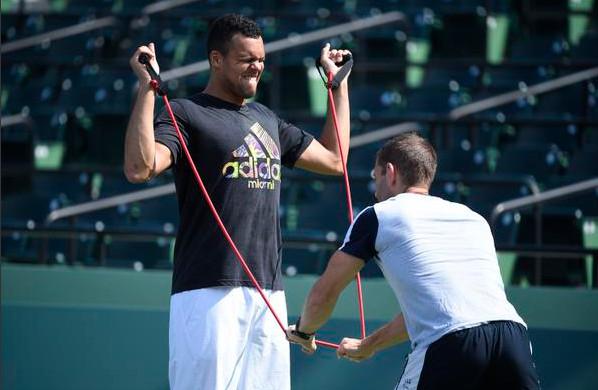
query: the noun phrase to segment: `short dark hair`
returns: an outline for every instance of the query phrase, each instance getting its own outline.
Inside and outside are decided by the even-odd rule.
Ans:
[[[385,143],[377,153],[376,158],[376,164],[382,167],[384,174],[386,169],[386,163],[391,163],[399,169],[399,173],[404,185],[409,186],[420,184],[430,185],[434,179],[437,166],[437,154],[433,147],[430,143],[415,132],[408,132],[394,137]]]
[[[224,55],[226,55],[230,47],[230,43],[234,35],[238,33],[251,38],[258,38],[262,36],[262,32],[256,22],[242,15],[236,14],[226,14],[213,21],[210,27],[207,38],[207,54],[209,60],[210,54],[213,50],[217,50]]]

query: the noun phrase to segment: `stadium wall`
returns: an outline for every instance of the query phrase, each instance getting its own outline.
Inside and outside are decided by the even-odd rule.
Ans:
[[[40,389],[168,389],[167,371],[168,345],[167,338],[170,273],[163,271],[136,271],[99,268],[54,267],[3,264],[1,268],[2,318],[2,388],[15,390]],[[506,293],[529,324],[535,359],[544,389],[596,389],[598,385],[598,291],[560,288],[509,288]],[[337,360],[333,352],[325,349],[317,352],[314,357],[306,357],[296,348],[292,347],[292,389],[391,389],[401,374],[408,346],[402,345],[376,355],[372,360],[358,364]],[[364,279],[364,288],[367,325],[370,331],[380,326],[395,315],[398,309],[393,294],[383,280]],[[323,339],[336,342],[343,336],[357,336],[359,332],[355,291],[352,287],[344,293],[331,321],[320,333]],[[285,279],[290,319],[294,321],[315,276],[303,276]]]

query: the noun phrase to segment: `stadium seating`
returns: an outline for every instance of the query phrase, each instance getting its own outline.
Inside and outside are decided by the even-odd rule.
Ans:
[[[134,95],[135,78],[127,63],[136,46],[155,41],[162,71],[205,60],[205,37],[211,20],[225,12],[238,11],[254,17],[262,27],[266,43],[388,11],[403,11],[406,21],[348,33],[329,41],[352,50],[356,61],[350,84],[352,135],[361,135],[404,121],[417,121],[419,130],[433,142],[439,154],[438,176],[431,193],[469,206],[489,219],[495,204],[531,193],[524,183],[531,176],[542,190],[598,176],[598,86],[596,78],[480,112],[455,122],[448,117],[451,110],[471,102],[516,90],[525,91],[530,86],[598,65],[596,3],[588,14],[589,20],[575,40],[568,33],[575,24],[568,1],[481,2],[470,0],[425,1],[331,0],[246,1],[242,4],[228,0],[193,2],[161,12],[141,14],[149,0],[63,0],[19,7],[19,1],[3,2],[1,34],[3,44],[86,21],[113,15],[115,24],[61,39],[48,40],[23,49],[2,53],[1,116],[25,115],[29,125],[2,126],[2,226],[26,230],[2,234],[2,258],[38,263],[45,248],[44,261],[141,268],[170,268],[172,236],[179,224],[175,196],[122,205],[79,216],[73,224],[64,220],[53,226],[80,228],[82,236],[41,240],[27,234],[27,223],[32,220],[39,229],[50,210],[173,182],[170,174],[144,185],[129,184],[121,173],[124,135]],[[281,194],[281,225],[287,236],[306,234],[316,240],[341,239],[348,225],[342,180],[285,171]],[[257,98],[286,119],[317,135],[324,120],[316,110],[318,92],[310,72],[322,42],[317,41],[269,55]],[[576,224],[575,209],[585,216],[598,215],[597,195],[591,192],[545,207],[545,243],[583,245]],[[373,203],[373,183],[368,177],[381,141],[351,149],[348,162],[355,213]],[[331,249],[297,244],[284,249],[284,273],[321,273]],[[528,212],[502,214],[494,226],[497,244],[530,244],[531,218]],[[583,282],[578,261],[545,267],[541,283],[574,285]],[[171,98],[200,92],[207,82],[208,72],[168,82]],[[100,221],[104,229],[164,235],[162,239],[129,240],[117,233],[108,238],[96,229]],[[534,265],[521,256],[515,266],[515,282],[530,277]],[[572,227],[563,242],[548,239],[561,223]],[[499,15],[506,22],[503,36],[492,30]],[[367,270],[365,276],[381,276],[376,269]]]

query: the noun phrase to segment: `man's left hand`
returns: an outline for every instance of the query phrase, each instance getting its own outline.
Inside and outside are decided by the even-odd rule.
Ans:
[[[331,49],[328,42],[321,50],[320,62],[325,70],[327,72],[331,72],[334,77],[340,68],[340,62],[342,62],[344,55],[349,55],[352,53],[348,50],[343,50]]]
[[[337,358],[344,358],[350,360],[354,362],[360,362],[369,358],[373,356],[375,351],[374,351],[369,348],[364,344],[363,340],[350,338],[343,338],[337,350]]]

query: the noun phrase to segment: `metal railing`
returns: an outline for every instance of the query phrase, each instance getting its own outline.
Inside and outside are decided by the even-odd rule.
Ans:
[[[201,1],[199,0],[164,0],[158,1],[150,4],[142,8],[142,14],[149,15],[165,11],[191,3]]]
[[[111,16],[79,23],[79,24],[58,29],[29,37],[3,43],[0,47],[0,53],[4,54],[34,46],[51,41],[65,38],[76,35],[95,30],[116,25],[118,23],[118,19]]]
[[[587,248],[575,246],[564,246],[544,245],[540,246],[532,245],[496,245],[497,252],[516,254],[519,258],[526,257],[533,260],[533,275],[530,275],[532,279],[526,281],[532,285],[539,286],[544,285],[545,278],[543,276],[544,263],[552,259],[558,259],[559,261],[576,260],[581,260],[584,256],[586,263],[585,272],[586,280],[584,284],[589,288],[594,288],[598,287],[598,248]],[[582,285],[583,280],[579,280],[577,283],[565,282],[568,275],[562,274],[561,285],[572,285],[577,288]],[[510,284],[518,284],[522,281],[513,280],[514,275],[511,275]],[[519,275],[515,277],[523,279],[523,275]],[[580,270],[582,274],[585,270]]]
[[[116,26],[120,20],[113,16],[97,19],[91,20],[28,37],[7,42],[4,42],[0,48],[0,53],[7,53],[35,46],[43,43],[66,38],[87,32],[107,27]],[[162,0],[149,4],[141,9],[141,15],[146,16],[165,11],[187,4],[200,1],[198,0]]]
[[[171,247],[176,234],[161,231],[147,230],[108,229],[104,230],[85,228],[55,228],[51,227],[31,228],[3,225],[0,234],[6,239],[13,239],[27,242],[28,251],[15,252],[3,247],[2,256],[3,261],[43,264],[59,264],[93,266],[107,266],[109,261],[112,266],[123,266],[138,270],[149,269],[171,269],[173,261]],[[283,258],[284,271],[291,277],[296,272],[304,274],[319,273],[324,269],[328,258],[341,244],[337,237],[331,238],[322,232],[321,234],[296,232],[283,232],[283,248],[288,249],[301,249],[310,254],[305,260],[314,262],[305,269],[297,269],[298,265]],[[591,264],[586,270],[587,280],[585,284],[588,288],[596,288],[598,283],[598,270],[596,266],[598,258],[598,248],[592,249],[577,247],[520,245],[497,245],[496,250],[500,253],[512,253],[521,256],[535,256],[542,262],[550,258],[575,259],[586,256]],[[140,254],[140,260],[112,258],[109,246],[118,241],[161,243],[168,255],[149,261]],[[56,245],[50,250],[50,240],[66,240],[64,253],[57,250]],[[541,273],[536,272],[530,282],[537,286],[542,285]],[[512,279],[506,280],[506,284],[518,283]],[[381,273],[375,272],[371,276],[382,277]],[[296,266],[293,270],[287,269]]]
[[[15,253],[5,247],[2,250],[2,257],[10,261],[22,261],[43,264],[51,264],[62,263],[70,265],[81,264],[96,266],[104,266],[110,258],[108,254],[111,243],[119,241],[144,242],[157,242],[164,239],[163,246],[170,245],[176,237],[175,233],[155,230],[134,228],[134,229],[121,228],[115,229],[99,229],[87,227],[27,227],[4,224],[0,232],[1,236],[18,240],[25,238],[31,241],[27,244],[29,251]],[[334,251],[341,245],[336,236],[332,239],[328,239],[325,235],[319,235],[303,232],[287,233],[283,235],[283,244],[285,248],[297,248],[313,251],[313,249],[329,251]],[[64,252],[60,252],[62,256],[51,259],[50,254],[57,254],[50,251],[49,240],[65,240]],[[93,246],[93,253],[79,250],[82,242],[86,242]],[[164,269],[164,264],[172,264],[172,253],[167,257],[163,258],[159,267]],[[318,265],[323,270],[325,263]]]
[[[512,91],[476,101],[456,108],[450,111],[446,120],[456,122],[468,116],[517,101],[519,98],[534,96],[557,90],[576,83],[592,79],[598,77],[598,66],[577,72],[561,77],[529,86],[522,89],[517,89]],[[385,133],[393,136],[409,130],[411,123],[398,123],[398,124],[368,132],[367,137],[367,141],[360,143],[364,145],[370,142],[375,142],[385,138]],[[395,129],[394,131],[388,129]]]
[[[491,218],[491,224],[494,226],[499,216],[505,212],[518,210],[529,207],[543,204],[547,202],[553,201],[573,196],[585,192],[598,189],[598,178],[591,179],[541,192],[500,203],[494,207]]]
[[[28,115],[20,114],[15,114],[13,115],[6,115],[2,116],[0,120],[1,122],[0,127],[4,128],[21,124],[25,125],[27,128],[31,129],[32,125],[32,120]]]
[[[130,192],[101,199],[82,203],[57,209],[49,213],[45,220],[45,224],[49,225],[61,219],[76,217],[80,215],[92,213],[101,210],[120,206],[129,203],[147,200],[155,198],[175,194],[175,185],[171,183],[137,191]],[[481,183],[510,184],[520,184],[526,187],[529,192],[533,194],[538,194],[539,190],[538,186],[533,177],[526,175],[488,176],[476,174],[465,175],[461,174],[445,174],[441,173],[436,176],[436,181],[445,182]],[[315,176],[310,174],[306,176],[291,173],[290,175],[286,175],[288,179],[303,181],[338,181],[338,178],[334,176]],[[370,175],[358,175],[351,175],[351,180],[360,180],[371,181]]]
[[[542,256],[553,257],[557,256],[563,251],[559,249],[543,245],[542,228],[542,205],[547,202],[554,201],[570,197],[586,192],[598,189],[598,178],[594,178],[587,180],[538,193],[499,203],[494,207],[491,217],[491,225],[493,232],[496,228],[496,223],[500,215],[506,212],[519,210],[531,207],[534,207],[534,219],[535,217],[534,229],[535,249],[528,251],[533,255],[534,261],[534,280],[536,284],[540,284],[542,279]],[[596,269],[596,250],[590,250],[593,255],[593,268]],[[574,253],[580,254],[583,248],[578,248]],[[596,276],[593,283],[597,283],[598,279]]]
[[[579,82],[598,77],[598,66],[585,70],[536,84],[528,87],[497,95],[461,106],[452,110],[449,114],[449,118],[455,120],[483,111],[506,104],[516,101],[519,99],[534,96],[568,86]]]
[[[147,189],[125,193],[125,194],[108,197],[94,201],[86,202],[71,206],[64,207],[50,212],[46,218],[46,224],[48,225],[60,219],[75,217],[79,215],[90,213],[104,209],[115,207],[132,202],[152,199],[158,197],[175,194],[175,185],[172,183]]]
[[[530,195],[499,203],[493,208],[490,220],[490,224],[493,231],[495,231],[498,217],[505,212],[518,210],[526,208],[533,208],[535,221],[534,226],[535,226],[534,235],[535,245],[539,246],[543,245],[542,228],[543,209],[542,207],[544,203],[569,197],[598,188],[598,178],[591,179],[542,192],[535,192]]]

